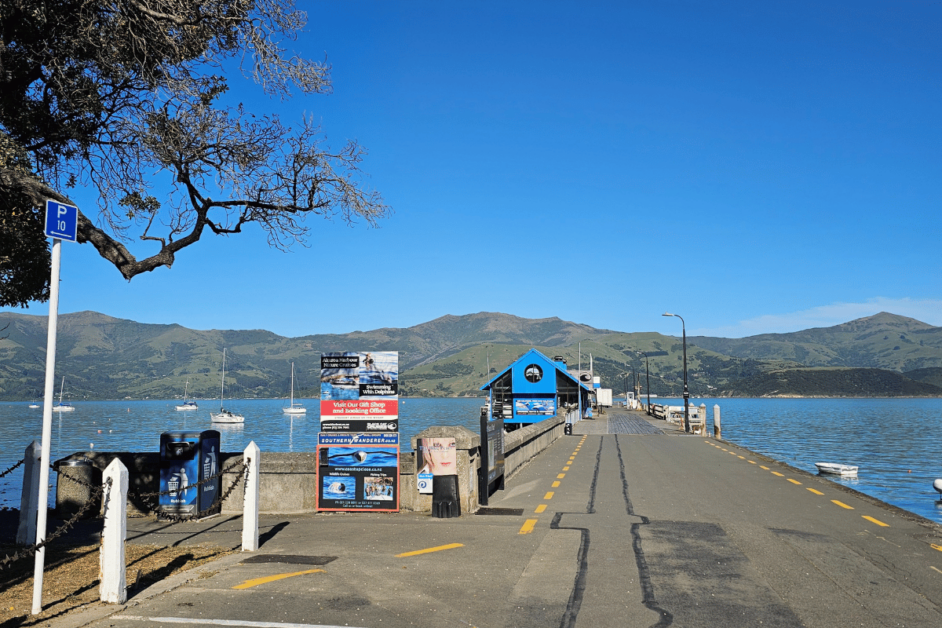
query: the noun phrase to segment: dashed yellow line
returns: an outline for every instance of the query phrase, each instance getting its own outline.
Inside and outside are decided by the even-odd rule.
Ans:
[[[547,506],[546,504],[542,504],[538,506],[537,507],[534,512],[537,514],[544,512],[546,510]]]
[[[561,473],[557,475],[557,479],[563,479],[565,477],[565,473]]]
[[[397,555],[394,557],[401,558],[415,556],[434,552],[463,547],[463,544],[457,543],[446,545],[408,552]]]
[[[807,488],[807,490],[817,495],[822,496],[825,494],[813,488]]]
[[[797,485],[801,485],[802,484],[801,482],[794,479],[789,478],[788,481],[792,483]]]
[[[774,471],[772,471],[772,474],[777,476],[780,477],[784,477],[784,474]]]
[[[889,524],[887,524],[874,518],[869,516],[863,515],[862,517],[867,520],[879,526],[884,527],[889,527]]]
[[[554,488],[558,488],[559,487],[561,483],[558,481],[554,481],[551,486]]]
[[[748,460],[749,463],[752,464],[757,464],[756,462],[752,460]]]
[[[836,500],[831,500],[832,502],[833,503],[845,509],[853,510],[854,508],[840,501]]]
[[[745,457],[740,455],[736,456],[740,459],[746,460],[745,459]]]
[[[551,492],[547,492],[544,497],[545,500],[549,500],[553,498],[554,494],[554,492],[550,491]]]
[[[563,471],[567,471],[571,469],[570,468],[569,466],[564,466],[563,469]]]
[[[771,470],[768,467],[761,465],[760,464],[760,468],[764,470]]]
[[[325,573],[325,570],[321,569],[313,569],[298,572],[278,574],[270,576],[248,580],[240,584],[233,587],[233,589],[241,590],[251,588],[263,584],[302,575],[316,573]]]
[[[930,547],[938,551],[942,552],[942,546],[934,544],[930,544]]]
[[[527,519],[519,531],[519,534],[528,534],[532,532],[535,526],[538,521],[537,519]]]

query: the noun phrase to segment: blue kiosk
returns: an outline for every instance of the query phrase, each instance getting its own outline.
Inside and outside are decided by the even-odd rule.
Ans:
[[[563,411],[579,421],[589,407],[589,396],[592,392],[591,382],[584,383],[568,372],[566,362],[561,358],[551,359],[536,349],[530,349],[504,370],[479,389],[488,392],[489,420],[503,419],[505,426],[511,429],[542,421]]]

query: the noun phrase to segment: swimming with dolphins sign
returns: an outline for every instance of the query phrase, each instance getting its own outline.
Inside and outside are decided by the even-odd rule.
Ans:
[[[321,433],[318,437],[317,457],[318,461],[317,490],[317,511],[354,511],[399,512],[399,434],[382,433],[372,434],[329,434]]]
[[[382,351],[378,352],[334,352],[321,354],[321,432],[398,432],[398,352]]]

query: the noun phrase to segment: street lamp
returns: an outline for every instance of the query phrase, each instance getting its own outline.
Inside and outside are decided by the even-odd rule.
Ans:
[[[647,396],[647,414],[650,415],[651,413],[650,398],[650,391],[649,370],[648,355],[642,351],[638,351],[639,354],[644,355],[646,364],[646,374]]]
[[[685,432],[690,432],[689,417],[689,411],[688,407],[689,403],[689,393],[687,379],[687,367],[686,346],[685,325],[685,321],[680,315],[666,312],[662,316],[670,316],[680,318],[682,322],[683,340],[683,369],[684,387],[683,391],[684,407],[684,420]]]

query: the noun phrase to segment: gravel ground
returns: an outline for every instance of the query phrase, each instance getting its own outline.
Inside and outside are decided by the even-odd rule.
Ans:
[[[21,626],[37,626],[46,621],[99,603],[99,545],[61,545],[53,544],[47,547],[43,580],[43,612],[35,616],[29,614],[32,606],[34,558],[28,557],[17,561],[0,571],[0,628],[15,628]],[[127,580],[129,599],[137,591],[179,572],[196,567],[238,550],[238,548],[196,545],[177,547],[126,544]],[[18,547],[3,543],[0,547],[0,557],[15,553]]]

